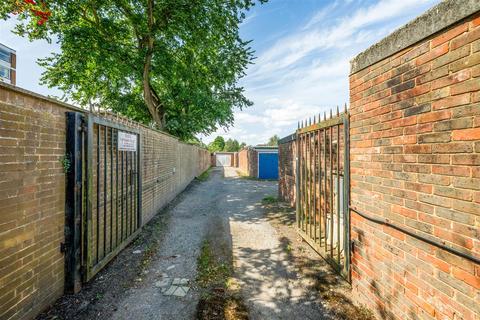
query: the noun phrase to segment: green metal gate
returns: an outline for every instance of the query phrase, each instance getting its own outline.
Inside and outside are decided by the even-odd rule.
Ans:
[[[328,119],[324,116],[324,120],[320,122],[320,117],[301,124],[296,133],[296,150],[297,154],[296,179],[296,189],[298,193],[296,199],[296,217],[298,233],[326,260],[340,273],[350,281],[350,236],[349,197],[349,117],[346,111],[340,114],[337,108],[337,115]]]
[[[66,229],[66,282],[68,291],[79,291],[82,282],[88,281],[127,245],[138,233],[142,224],[141,217],[141,172],[140,131],[91,114],[85,115],[70,111],[67,115],[67,154],[71,163],[67,174]]]

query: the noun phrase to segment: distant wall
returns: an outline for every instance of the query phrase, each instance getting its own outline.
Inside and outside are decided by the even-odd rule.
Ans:
[[[66,121],[65,112],[70,111],[85,112],[85,111],[12,86],[0,84],[0,289],[0,319],[31,319],[61,296],[64,290],[64,255],[60,250],[60,245],[64,240],[65,214],[65,176],[60,159],[65,153],[66,135]],[[123,121],[125,125],[141,129],[142,139],[141,143],[143,156],[142,171],[142,205],[143,223],[148,222],[153,216],[179,193],[197,176],[210,166],[210,154],[206,150],[179,142],[176,138],[135,123]],[[104,115],[114,121],[123,122],[111,116]]]
[[[245,148],[239,152],[238,155],[238,161],[239,165],[238,166],[241,172],[245,175],[252,177],[256,177],[257,175],[257,153],[255,149],[251,148]]]

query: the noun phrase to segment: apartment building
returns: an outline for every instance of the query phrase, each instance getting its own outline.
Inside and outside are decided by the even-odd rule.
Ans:
[[[2,81],[14,85],[16,84],[16,51],[0,43],[0,81]]]

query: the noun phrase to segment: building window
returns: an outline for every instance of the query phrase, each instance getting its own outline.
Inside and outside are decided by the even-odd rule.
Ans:
[[[11,57],[10,59],[11,54],[8,52],[4,51],[0,49],[0,60],[4,61],[8,63],[12,62],[11,61]]]
[[[10,79],[10,69],[1,65],[0,66],[0,78],[9,79]]]

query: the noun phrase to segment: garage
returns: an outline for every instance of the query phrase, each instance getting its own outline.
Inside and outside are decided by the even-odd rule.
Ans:
[[[258,156],[258,179],[278,179],[278,150],[273,149],[267,150],[262,150],[257,148]]]
[[[232,160],[232,154],[230,153],[216,153],[215,156],[215,166],[221,167],[230,166],[231,166]]]

